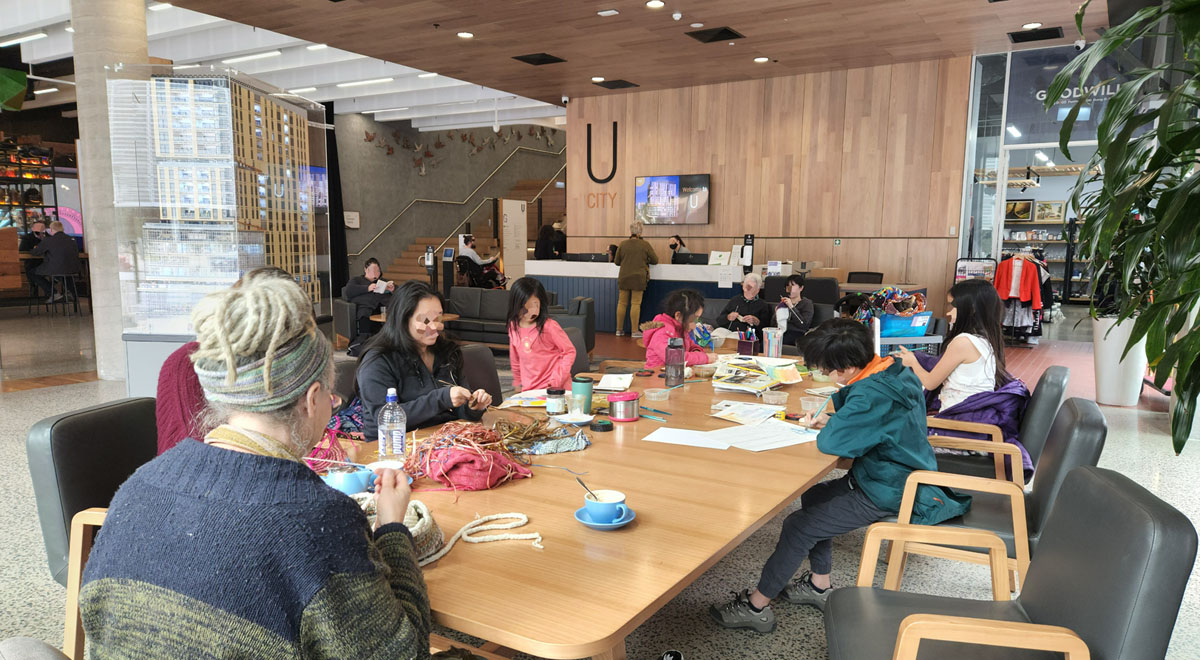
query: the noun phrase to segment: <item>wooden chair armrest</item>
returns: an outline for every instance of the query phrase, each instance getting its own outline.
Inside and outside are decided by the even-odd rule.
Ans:
[[[89,508],[76,513],[72,519],[70,527],[68,558],[68,573],[63,652],[73,660],[84,660],[85,646],[81,615],[79,607],[79,598],[82,581],[82,574],[92,547],[92,528],[102,526],[107,514],[107,508]]]
[[[1003,435],[1001,429],[996,425],[964,421],[939,418],[934,416],[927,416],[927,426],[931,428],[978,433],[991,436],[991,441],[1000,443],[1004,442]]]
[[[1085,642],[1070,629],[1056,626],[921,613],[909,615],[900,624],[893,660],[916,660],[920,642],[924,640],[946,641],[1063,653],[1067,660],[1090,660],[1090,652]]]
[[[994,459],[996,479],[1006,481],[1008,480],[1004,463],[1004,456],[1011,457],[1011,461],[1014,466],[1021,465],[1020,469],[1012,469],[1012,481],[1022,488],[1025,486],[1022,454],[1020,448],[1010,443],[952,437],[933,435],[929,437],[930,446],[952,449],[966,450],[992,454]]]
[[[1010,599],[1007,577],[1007,551],[1003,540],[993,532],[972,529],[891,523],[874,523],[868,528],[864,542],[857,583],[860,588],[873,586],[875,569],[883,540],[892,540],[893,553],[890,562],[898,562],[897,552],[901,558],[905,541],[933,544],[987,548],[992,577],[993,595],[994,600],[1005,601]]]

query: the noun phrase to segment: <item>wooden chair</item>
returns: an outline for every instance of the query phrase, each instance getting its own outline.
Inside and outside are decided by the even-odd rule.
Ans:
[[[1094,401],[1074,397],[1067,401],[1060,410],[1048,435],[1038,474],[1029,492],[1024,491],[1021,481],[1009,482],[1002,471],[995,479],[931,471],[917,471],[910,474],[906,483],[897,520],[903,524],[911,522],[917,488],[922,483],[973,492],[972,508],[961,517],[945,522],[942,526],[981,529],[1003,538],[1007,548],[1007,567],[1010,574],[1010,587],[1014,590],[1028,572],[1031,558],[1042,535],[1052,505],[1067,474],[1079,466],[1096,466],[1104,445],[1107,429],[1104,416]],[[918,543],[906,549],[895,543],[890,552],[888,577],[885,586],[892,589],[898,586],[906,552],[982,564],[989,562],[982,553],[970,550]],[[1016,465],[1020,460],[1019,449],[1000,440],[985,441],[938,438],[940,446],[995,452],[995,456],[1010,455]],[[1014,470],[1014,479],[1021,471]]]
[[[90,508],[76,514],[73,518],[71,524],[66,601],[66,614],[63,649],[64,654],[72,660],[85,660],[85,641],[79,599],[82,582],[82,575],[92,548],[95,533],[104,523],[108,510],[104,508]],[[455,642],[441,636],[430,634],[431,653],[449,650],[453,647],[465,648],[475,655],[488,660],[508,660],[513,655],[509,650],[489,642],[480,649]]]
[[[1017,600],[1011,600],[1005,582],[1004,542],[996,535],[980,530],[878,523],[868,528],[856,586],[833,590],[823,613],[830,660],[914,660],[934,660],[1030,658],[1030,650],[1065,654],[1066,659],[1138,660],[1164,658],[1197,550],[1196,530],[1187,517],[1123,475],[1096,467],[1079,467],[1067,476],[1048,520],[1044,540],[1029,569],[1027,583]],[[906,551],[917,544],[985,547],[991,572],[992,602],[897,591],[900,583],[880,589],[872,586],[881,544],[885,539]],[[979,650],[968,645],[994,647]],[[892,562],[890,570],[903,562]]]

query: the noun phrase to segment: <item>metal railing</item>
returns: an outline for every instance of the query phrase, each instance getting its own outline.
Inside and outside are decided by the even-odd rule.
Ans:
[[[390,221],[382,228],[365,244],[358,251],[349,253],[350,257],[358,257],[368,250],[372,244],[386,232],[410,209],[418,203],[442,204],[463,206],[467,204],[472,197],[497,174],[503,166],[518,153],[524,151],[548,155],[559,156],[564,155],[566,148],[565,144],[562,149],[556,152],[529,147],[519,146],[503,159],[485,179],[461,201],[417,198],[412,200]],[[483,205],[494,198],[486,196],[450,233],[437,248],[438,252],[462,226],[466,224]],[[560,168],[547,182],[530,203],[537,200],[565,169],[565,162]]]

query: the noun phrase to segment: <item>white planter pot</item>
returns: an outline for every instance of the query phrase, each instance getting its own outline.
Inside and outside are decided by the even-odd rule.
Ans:
[[[1144,337],[1122,361],[1121,357],[1135,322],[1130,319],[1117,324],[1115,316],[1092,319],[1093,330],[1096,400],[1099,404],[1119,406],[1134,406],[1138,404],[1148,363],[1145,353],[1145,341]]]

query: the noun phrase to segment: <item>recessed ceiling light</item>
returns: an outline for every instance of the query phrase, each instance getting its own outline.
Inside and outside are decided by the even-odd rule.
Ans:
[[[605,78],[601,76],[592,76],[591,81],[595,83],[604,82]]]
[[[322,43],[318,44],[311,44],[306,47],[308,51],[313,51],[322,50],[328,48],[327,44]]]
[[[665,6],[665,2],[662,0],[648,0],[645,4],[647,8],[655,9],[659,9]]]
[[[317,87],[313,87],[309,86],[311,87],[306,87],[287,90],[288,93],[293,94],[297,94],[309,92],[316,91]]]
[[[391,77],[382,78],[342,83],[338,83],[337,87],[341,88],[361,86],[391,82],[395,79]]]
[[[1033,155],[1040,161],[1047,161],[1050,159],[1042,151],[1038,151]]]
[[[606,17],[614,16],[619,14],[619,11],[616,9],[607,9],[596,12],[599,16]]]
[[[730,46],[734,46],[735,44],[735,42],[729,42],[728,45]]]
[[[168,9],[173,7],[173,5],[169,3],[157,3],[149,6],[148,9],[151,11],[160,11]]]
[[[464,39],[470,39],[474,37],[473,33],[465,31],[456,33],[458,37]]]
[[[432,72],[425,72],[427,73],[422,73],[417,76],[419,78],[430,78],[435,77],[439,74]]]
[[[1027,30],[1031,30],[1041,28],[1044,24],[1040,22],[1031,22],[1021,25],[1022,29]]]
[[[769,61],[769,58],[765,57],[757,57],[752,60],[756,63],[765,63]]]
[[[49,88],[39,89],[32,92],[36,95],[39,95],[49,93],[57,92],[60,90],[56,87],[51,87]]]
[[[1014,138],[1018,138],[1022,135],[1020,131],[1013,125],[1008,125],[1007,130]]]
[[[72,33],[76,32],[72,25],[69,24],[64,28],[66,32]]]
[[[39,32],[14,38],[0,43],[0,47],[5,47],[19,44],[40,39],[47,37],[46,32]]]
[[[197,68],[202,65],[194,63],[192,64],[175,65],[171,68],[175,71]]]
[[[220,61],[224,64],[232,64],[274,57],[282,55],[281,50],[274,50],[264,52],[230,58],[222,60]]]
[[[702,28],[705,24],[701,22],[694,22],[696,23],[691,23],[690,26],[692,28]]]

